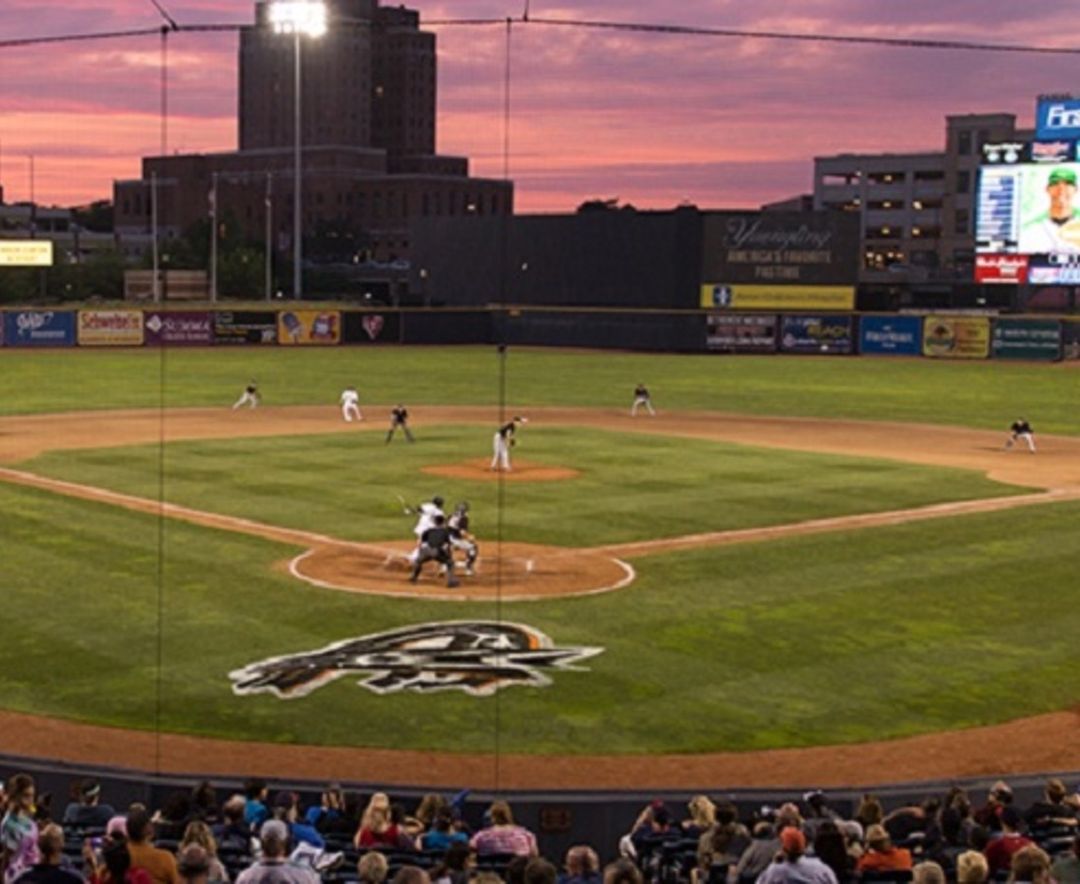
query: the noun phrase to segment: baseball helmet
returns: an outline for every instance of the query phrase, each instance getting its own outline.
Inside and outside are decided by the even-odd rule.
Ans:
[[[432,503],[439,507],[442,507],[444,503],[444,499],[440,496],[434,496],[432,499]]]
[[[469,509],[469,504],[466,500],[461,502],[457,503],[455,509],[459,512],[467,512]]]

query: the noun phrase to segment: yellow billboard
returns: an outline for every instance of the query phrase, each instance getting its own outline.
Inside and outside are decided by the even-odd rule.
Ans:
[[[706,283],[701,286],[701,307],[711,309],[788,311],[795,310],[822,310],[849,311],[855,308],[855,287],[838,285],[779,285]]]
[[[923,342],[923,354],[928,357],[951,358],[984,359],[988,357],[990,351],[991,327],[989,317],[939,316],[931,316],[924,317]]]
[[[78,312],[77,335],[78,346],[142,346],[144,341],[143,311],[135,310],[82,310]]]
[[[339,310],[312,310],[298,309],[281,311],[278,315],[278,342],[283,345],[330,345],[339,343],[341,338],[341,315]]]
[[[0,240],[0,266],[17,267],[49,267],[53,265],[54,259],[53,242],[46,240]]]

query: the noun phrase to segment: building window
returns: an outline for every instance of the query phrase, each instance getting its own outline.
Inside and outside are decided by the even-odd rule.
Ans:
[[[972,133],[969,131],[961,131],[957,133],[957,151],[959,155],[966,156],[972,154]]]
[[[890,266],[904,261],[904,253],[897,249],[885,247],[871,247],[864,252],[864,268],[870,270],[884,270]]]
[[[915,172],[915,181],[919,182],[930,181],[942,181],[944,178],[944,174],[943,170],[923,170]]]
[[[957,172],[957,193],[962,194],[970,193],[970,172],[966,170],[962,170]]]
[[[890,200],[873,200],[868,202],[867,207],[871,210],[895,210],[904,208],[904,201],[901,199],[892,199]]]
[[[965,235],[969,233],[969,211],[966,209],[957,209],[955,217],[955,227],[954,229],[956,234]]]
[[[867,228],[865,236],[868,239],[882,239],[889,240],[902,238],[903,230],[902,226],[886,225],[876,227],[871,227]]]

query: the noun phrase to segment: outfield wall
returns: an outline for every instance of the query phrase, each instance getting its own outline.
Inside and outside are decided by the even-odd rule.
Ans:
[[[599,348],[662,352],[904,356],[943,359],[996,359],[1049,361],[1080,357],[1080,319],[956,314],[887,314],[831,312],[748,313],[723,310],[650,311],[519,307],[359,310],[299,306],[275,309],[153,309],[9,310],[1,312],[0,345],[7,347],[306,346],[359,346],[409,344],[491,344]]]

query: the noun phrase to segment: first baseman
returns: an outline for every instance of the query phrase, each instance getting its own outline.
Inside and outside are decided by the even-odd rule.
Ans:
[[[245,388],[239,399],[233,404],[232,409],[235,410],[246,404],[252,408],[256,408],[260,401],[260,395],[258,391],[256,380],[252,379]]]
[[[350,385],[342,393],[340,397],[340,401],[343,419],[347,422],[351,422],[354,418],[360,422],[364,419],[358,404],[359,400],[358,393],[355,387]]]
[[[516,428],[519,423],[527,423],[527,418],[515,416],[510,421],[500,427],[493,436],[493,456],[490,469],[497,471],[511,471],[509,448],[516,444],[515,439]]]
[[[1022,440],[1026,443],[1030,453],[1034,454],[1036,450],[1032,428],[1027,420],[1021,418],[1010,425],[1010,435],[1005,444],[1005,450],[1010,450],[1018,440]]]
[[[638,383],[634,390],[634,399],[631,410],[631,416],[636,416],[639,408],[644,406],[650,416],[655,416],[656,413],[651,403],[650,393],[644,384]]]

